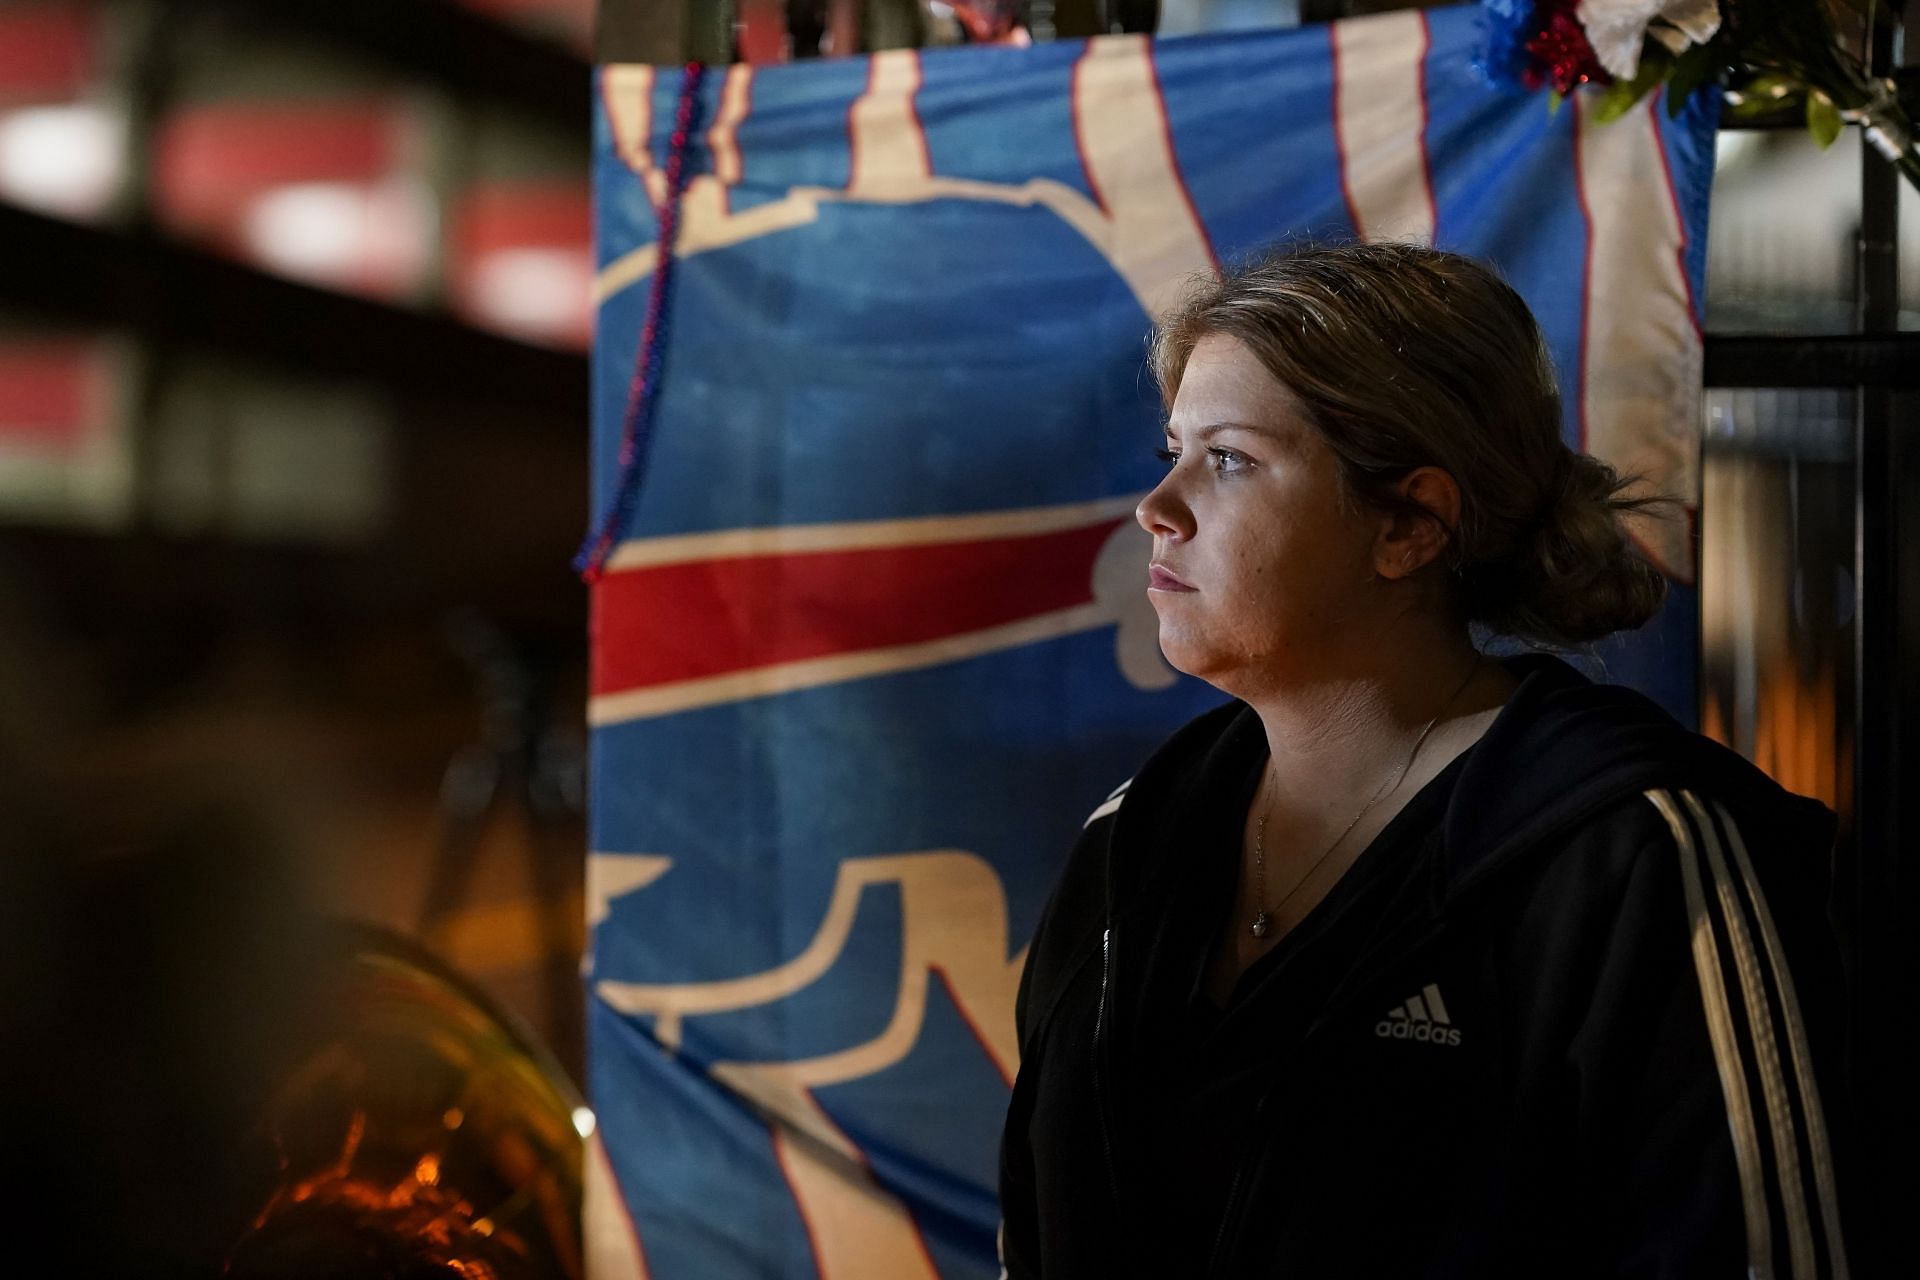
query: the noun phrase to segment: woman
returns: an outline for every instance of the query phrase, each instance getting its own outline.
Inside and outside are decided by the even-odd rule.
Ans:
[[[1165,477],[1137,509],[1155,544],[1148,584],[1166,658],[1234,699],[1183,728],[1090,817],[1029,949],[1017,1010],[1023,1057],[1002,1145],[1002,1262],[1011,1280],[1112,1276],[1825,1276],[1845,1274],[1830,1128],[1820,1097],[1834,1075],[1834,968],[1821,905],[1835,818],[1625,689],[1592,682],[1553,655],[1483,656],[1469,627],[1570,648],[1649,620],[1665,585],[1623,538],[1618,516],[1645,506],[1607,466],[1560,443],[1560,402],[1540,332],[1517,294],[1472,260],[1413,246],[1372,244],[1273,255],[1200,287],[1157,333],[1152,360],[1167,404]]]

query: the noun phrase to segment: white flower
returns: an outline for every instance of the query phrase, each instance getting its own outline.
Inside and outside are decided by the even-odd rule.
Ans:
[[[1718,0],[1581,0],[1576,12],[1600,64],[1617,79],[1630,80],[1636,75],[1645,38],[1650,34],[1677,55],[1691,44],[1702,44],[1713,37],[1721,23]]]

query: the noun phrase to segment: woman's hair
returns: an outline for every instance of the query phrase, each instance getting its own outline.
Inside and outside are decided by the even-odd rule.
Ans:
[[[1346,503],[1432,514],[1391,492],[1392,482],[1424,464],[1447,470],[1461,489],[1461,511],[1450,538],[1447,604],[1461,621],[1551,647],[1573,648],[1648,621],[1663,603],[1666,579],[1631,546],[1616,515],[1675,502],[1672,498],[1619,496],[1637,480],[1561,442],[1561,402],[1546,342],[1522,298],[1487,266],[1460,255],[1404,243],[1364,243],[1273,250],[1202,281],[1162,321],[1152,339],[1150,363],[1170,409],[1195,343],[1208,333],[1230,336],[1245,345],[1299,401],[1340,462]]]

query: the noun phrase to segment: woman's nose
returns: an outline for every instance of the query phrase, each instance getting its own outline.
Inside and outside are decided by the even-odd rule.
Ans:
[[[1170,470],[1157,486],[1144,497],[1136,508],[1136,518],[1141,527],[1157,540],[1164,538],[1183,540],[1193,535],[1193,513],[1180,496],[1174,472]]]

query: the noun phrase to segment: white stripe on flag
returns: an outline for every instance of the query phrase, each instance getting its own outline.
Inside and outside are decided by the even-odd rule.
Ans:
[[[1335,127],[1344,191],[1355,228],[1362,239],[1432,242],[1435,232],[1435,213],[1425,146],[1424,62],[1431,42],[1425,15],[1414,10],[1334,22],[1330,29],[1333,53]]]
[[[623,1280],[649,1280],[649,1272],[644,1253],[624,1195],[600,1135],[596,1132],[587,1142],[583,1163],[582,1241],[587,1274],[596,1277],[619,1277]]]
[[[731,215],[731,189],[740,181],[742,165],[735,133],[749,110],[753,66],[740,62],[729,67],[723,80],[714,119],[705,136],[712,159],[712,173],[701,173],[695,165],[686,184],[680,216],[681,233],[678,239],[682,249],[705,229],[724,223]]]
[[[1589,228],[1581,368],[1569,397],[1576,399],[1582,430],[1581,448],[1627,474],[1644,475],[1655,491],[1698,505],[1702,345],[1682,264],[1684,238],[1654,111],[1664,110],[1660,94],[1615,122],[1599,123],[1585,93],[1572,94],[1579,189]],[[1670,578],[1690,585],[1694,579],[1693,551],[1686,521],[1634,516],[1625,521],[1640,549]]]
[[[680,1051],[684,1018],[771,1005],[813,984],[834,968],[848,942],[864,891],[870,886],[898,886],[905,937],[893,1012],[885,1029],[871,1040],[812,1059],[715,1063],[708,1073],[746,1098],[757,1099],[763,1112],[804,1128],[812,1112],[793,1103],[799,1092],[867,1077],[900,1062],[918,1042],[934,970],[1004,1080],[1011,1082],[1018,1070],[1019,1050],[1013,1012],[1022,964],[1007,961],[1007,911],[1000,881],[992,866],[977,855],[951,849],[843,859],[822,921],[802,951],[779,967],[731,979],[689,984],[644,984],[602,978],[593,984],[594,995],[616,1012],[654,1017],[653,1038],[668,1054]],[[812,1135],[828,1143],[841,1141],[824,1131]]]
[[[643,889],[668,871],[673,863],[670,857],[646,854],[624,854],[604,852],[588,852],[585,879],[585,920],[590,932],[609,917],[612,900]]]
[[[652,97],[654,86],[654,70],[650,65],[612,64],[600,71],[600,87],[603,109],[613,136],[617,154],[644,182],[650,199],[657,205],[666,195],[666,175],[653,164],[650,148],[652,128]]]
[[[917,1226],[900,1199],[878,1184],[864,1155],[851,1144],[810,1093],[799,1095],[801,1104],[811,1109],[818,1124],[833,1131],[845,1146],[835,1150],[794,1135],[777,1117],[770,1121],[774,1153],[803,1220],[819,1280],[865,1280],[868,1276],[913,1280],[940,1280]]]
[[[1076,140],[1090,184],[1107,220],[1101,228],[1103,246],[1116,270],[1134,286],[1149,315],[1156,318],[1184,293],[1192,275],[1216,273],[1211,245],[1180,172],[1149,38],[1130,34],[1090,38],[1074,68],[1071,91]]]
[[[713,173],[724,184],[738,184],[742,175],[742,161],[736,138],[738,126],[747,114],[754,68],[749,63],[736,63],[728,68],[715,121],[708,133],[708,142],[713,158]]]
[[[1008,923],[1004,893],[993,865],[973,854],[948,849],[842,860],[823,921],[799,956],[774,969],[733,979],[681,985],[648,985],[605,980],[593,984],[596,996],[617,1012],[652,1015],[654,1037],[665,1053],[678,1051],[684,1017],[768,1006],[835,971],[868,886],[898,886],[901,944],[894,1008],[883,1031],[869,1040],[810,1059],[712,1062],[707,1078],[769,1124],[775,1155],[802,1215],[821,1280],[935,1280],[937,1275],[915,1222],[896,1195],[878,1184],[863,1152],[817,1103],[815,1090],[873,1076],[901,1062],[921,1041],[934,974],[1006,1082],[1018,1072],[1018,1049],[1013,1011],[1026,952],[1007,960]]]
[[[916,49],[894,49],[870,55],[869,74],[865,91],[850,109],[851,172],[848,193],[857,198],[903,186],[911,187],[927,180],[930,170],[926,141],[915,112],[914,99],[922,80],[919,55]]]
[[[899,50],[873,55],[868,87],[850,110],[851,185],[846,190],[799,184],[781,197],[734,212],[713,176],[696,173],[686,193],[675,252],[687,257],[815,222],[822,203],[859,201],[901,205],[949,198],[1046,209],[1074,230],[1107,260],[1149,316],[1157,316],[1182,295],[1192,275],[1218,274],[1211,244],[1180,173],[1149,41],[1138,35],[1094,37],[1074,66],[1071,94],[1078,147],[1096,199],[1057,179],[1038,176],[1013,184],[931,174],[914,100],[921,78],[917,50]],[[604,104],[620,153],[642,177],[656,203],[664,194],[664,174],[650,162],[647,145],[655,71],[647,66],[609,65],[600,72]],[[651,242],[637,245],[601,267],[594,281],[594,299],[601,303],[653,273],[659,248]]]

